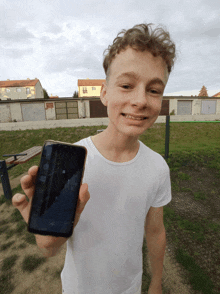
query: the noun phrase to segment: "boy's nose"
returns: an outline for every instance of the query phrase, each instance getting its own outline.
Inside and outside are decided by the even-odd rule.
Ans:
[[[149,102],[147,98],[147,94],[145,89],[140,88],[140,89],[137,90],[134,94],[133,98],[131,102],[132,102],[132,105],[137,106],[141,108],[147,108],[145,107],[149,106]]]

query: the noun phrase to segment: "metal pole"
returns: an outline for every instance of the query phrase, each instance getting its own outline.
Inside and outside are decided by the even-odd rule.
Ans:
[[[165,143],[165,159],[168,159],[169,155],[169,134],[170,124],[169,126],[170,122],[170,115],[167,115],[166,118],[166,128]]]
[[[10,200],[12,197],[12,193],[10,184],[8,174],[6,163],[4,160],[0,160],[0,175],[2,183],[2,185],[5,197]]]

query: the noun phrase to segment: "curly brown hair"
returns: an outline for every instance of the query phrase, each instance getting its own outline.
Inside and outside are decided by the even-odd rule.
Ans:
[[[104,52],[104,58],[103,65],[106,75],[106,79],[108,79],[110,66],[112,61],[115,57],[117,53],[118,54],[129,46],[139,51],[147,51],[151,52],[154,57],[161,56],[167,64],[168,72],[169,74],[171,71],[176,57],[175,50],[175,44],[171,41],[169,32],[165,31],[162,27],[158,27],[152,31],[151,27],[152,23],[149,24],[143,24],[135,25],[133,28],[119,32],[117,36],[114,40],[112,45],[109,45],[107,49]]]

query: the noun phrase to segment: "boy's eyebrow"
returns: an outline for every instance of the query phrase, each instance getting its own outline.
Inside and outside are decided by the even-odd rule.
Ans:
[[[116,78],[116,81],[120,79],[120,78],[127,77],[134,78],[136,80],[140,79],[139,78],[139,74],[138,76],[135,72],[131,71],[132,72],[127,72],[123,73]],[[164,88],[165,86],[165,85],[163,81],[159,78],[153,78],[148,84],[148,86],[150,86],[154,84],[159,84],[163,86]]]
[[[148,84],[148,86],[150,86],[154,84],[159,84],[163,86],[164,88],[165,86],[165,85],[163,81],[159,78],[155,78],[151,80]]]
[[[135,72],[131,71],[132,72],[126,72],[119,75],[116,79],[116,80],[120,80],[118,79],[125,77],[129,77],[133,78],[137,80],[139,77]]]

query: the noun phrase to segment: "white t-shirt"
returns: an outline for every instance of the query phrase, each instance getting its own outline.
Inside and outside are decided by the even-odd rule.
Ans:
[[[83,183],[88,183],[88,189],[90,194],[90,198],[81,215],[79,221],[67,243],[67,249],[64,267],[61,274],[63,294],[130,294],[139,293],[142,282],[142,248],[143,244],[145,219],[150,207],[160,207],[168,204],[171,200],[171,188],[169,167],[163,157],[149,148],[140,141],[139,151],[133,159],[127,162],[119,163],[110,161],[103,157],[92,142],[91,136],[73,144],[84,146],[87,148],[87,156],[84,174]]]

